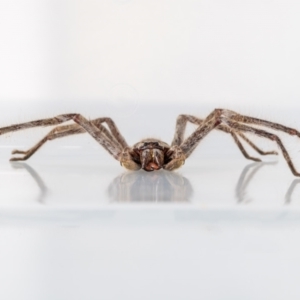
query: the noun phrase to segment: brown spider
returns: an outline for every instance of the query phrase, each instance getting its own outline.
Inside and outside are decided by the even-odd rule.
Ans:
[[[247,138],[243,133],[248,132],[275,141],[281,150],[284,157],[292,172],[296,176],[300,176],[296,170],[286,149],[277,135],[261,129],[246,125],[247,124],[261,125],[267,127],[300,137],[300,132],[294,129],[275,123],[238,114],[232,111],[225,109],[216,109],[203,120],[190,115],[179,115],[177,119],[176,130],[171,146],[166,143],[156,139],[145,139],[131,147],[129,147],[117,128],[114,122],[109,118],[100,118],[92,120],[88,120],[79,114],[65,114],[52,118],[39,120],[0,128],[0,135],[10,132],[33,127],[57,125],[72,120],[77,124],[66,125],[55,127],[39,142],[27,151],[14,150],[11,154],[23,154],[23,157],[12,157],[10,161],[26,160],[40,148],[46,141],[74,134],[87,132],[105,148],[116,160],[120,161],[121,165],[130,170],[138,170],[142,168],[146,171],[151,171],[158,170],[162,168],[170,171],[181,167],[203,138],[213,129],[217,129],[230,134],[244,156],[248,159],[256,161],[260,161],[260,159],[249,156],[243,147],[239,139],[242,139],[261,155],[277,154],[276,151],[265,152],[260,149]],[[185,128],[188,121],[199,126],[188,138],[184,139]],[[102,124],[102,123],[107,123],[108,129]]]

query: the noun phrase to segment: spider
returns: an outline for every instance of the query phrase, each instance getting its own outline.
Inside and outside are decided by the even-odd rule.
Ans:
[[[259,125],[300,137],[300,132],[296,130],[277,123],[242,115],[230,110],[224,109],[215,109],[204,119],[200,119],[194,116],[188,115],[178,115],[175,134],[171,146],[160,140],[151,138],[145,139],[129,147],[122,135],[111,118],[100,118],[92,120],[88,120],[79,114],[65,114],[50,118],[12,125],[7,127],[0,128],[0,135],[10,132],[33,127],[57,125],[68,121],[73,120],[76,124],[58,126],[53,129],[41,140],[34,146],[27,151],[15,150],[11,154],[23,154],[23,156],[13,157],[9,160],[14,161],[26,160],[31,156],[47,141],[66,136],[76,134],[87,132],[117,160],[127,169],[132,170],[137,170],[142,169],[146,171],[152,171],[162,169],[170,171],[181,167],[205,136],[214,129],[229,133],[245,158],[255,161],[261,161],[260,159],[250,156],[244,148],[240,140],[242,139],[261,155],[279,154],[275,151],[264,152],[246,137],[244,133],[250,133],[275,141],[279,147],[290,169],[295,176],[300,176],[294,166],[286,149],[278,136],[265,130],[250,126],[253,125]],[[187,122],[197,125],[197,129],[184,140],[184,135]],[[108,127],[102,126],[105,122]]]

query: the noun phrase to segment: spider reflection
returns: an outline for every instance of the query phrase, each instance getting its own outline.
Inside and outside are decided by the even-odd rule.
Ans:
[[[238,203],[245,202],[246,200],[246,194],[247,196],[246,190],[248,186],[252,180],[255,174],[264,166],[277,164],[277,162],[262,162],[260,163],[252,163],[245,166],[239,177],[239,179],[237,183],[235,193],[236,191],[236,196]]]
[[[140,171],[134,172],[127,172],[120,175],[113,180],[109,185],[107,191],[109,198],[112,202],[173,202],[178,203],[189,202],[193,195],[193,189],[188,179],[177,173],[164,171],[148,173]],[[263,166],[277,164],[273,162],[267,163],[253,163],[245,166],[240,175],[235,190],[238,203],[247,202],[247,188],[255,176],[255,175]],[[44,204],[49,191],[46,185],[37,171],[27,164],[14,162],[11,166],[15,169],[25,169],[35,181],[40,191],[36,201]],[[290,204],[292,200],[292,196],[297,185],[300,184],[300,179],[295,179],[290,185],[285,196],[285,204]]]
[[[14,169],[27,169],[25,170],[29,173],[36,183],[40,191],[40,192],[37,198],[37,201],[41,203],[44,203],[45,198],[46,194],[47,196],[48,190],[44,182],[41,177],[37,172],[36,170],[35,170],[30,166],[25,163],[13,162],[11,164]]]
[[[193,192],[192,187],[188,179],[178,174],[165,171],[149,173],[140,171],[136,172],[128,172],[120,175],[112,181],[108,188],[108,194],[111,201],[116,202],[187,202],[191,199]]]
[[[296,187],[300,182],[300,179],[294,179],[286,193],[285,198],[285,204],[290,204],[291,202],[292,195]]]

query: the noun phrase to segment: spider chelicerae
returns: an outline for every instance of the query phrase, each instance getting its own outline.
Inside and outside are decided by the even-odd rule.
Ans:
[[[300,132],[296,130],[277,123],[242,115],[230,110],[224,109],[215,109],[204,119],[200,119],[194,116],[181,114],[177,118],[175,134],[171,146],[160,140],[151,138],[142,140],[131,147],[128,145],[118,129],[112,119],[107,117],[89,120],[78,114],[64,114],[51,118],[22,123],[0,128],[0,135],[10,132],[40,126],[54,126],[72,120],[76,123],[75,124],[58,126],[53,129],[41,140],[34,146],[27,151],[15,150],[11,154],[23,154],[23,156],[15,156],[10,159],[12,161],[26,160],[31,156],[47,141],[71,135],[87,132],[117,160],[127,169],[132,170],[144,169],[146,171],[152,171],[162,169],[171,171],[182,166],[187,159],[206,135],[214,129],[218,129],[231,135],[239,149],[246,158],[255,161],[261,161],[260,159],[250,156],[244,148],[240,140],[242,139],[261,155],[279,154],[275,151],[270,151],[266,152],[257,147],[244,133],[250,133],[276,142],[280,149],[290,169],[295,176],[300,176],[293,164],[289,155],[280,138],[275,134],[259,128],[250,125],[257,125],[266,127],[300,137]],[[186,138],[184,137],[187,121],[198,126],[194,132]],[[107,127],[102,125],[106,123]]]

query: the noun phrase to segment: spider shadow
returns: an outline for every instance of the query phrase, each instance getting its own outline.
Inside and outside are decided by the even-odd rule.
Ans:
[[[45,198],[48,193],[48,189],[43,180],[36,170],[34,169],[30,166],[25,163],[15,162],[11,162],[11,166],[15,169],[24,169],[29,173],[36,183],[40,191],[40,192],[37,198],[37,202],[42,203],[40,204],[45,204]]]
[[[154,172],[146,172],[142,170],[135,172],[127,172],[120,175],[114,179],[108,187],[107,194],[112,202],[174,202],[176,203],[189,202],[193,194],[193,189],[188,179],[177,173],[163,170]]]
[[[269,165],[276,165],[277,161],[273,162],[261,162],[257,163],[257,162],[252,163],[245,166],[240,175],[235,189],[235,193],[237,200],[238,203],[247,202],[246,198],[247,194],[246,190],[248,186],[253,179],[256,173],[263,167]]]

